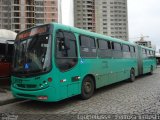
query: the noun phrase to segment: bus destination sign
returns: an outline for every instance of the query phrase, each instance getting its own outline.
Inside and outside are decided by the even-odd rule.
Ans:
[[[46,33],[47,31],[48,26],[44,26],[40,27],[34,28],[28,31],[23,32],[18,35],[16,40],[19,40],[27,38],[38,34]]]

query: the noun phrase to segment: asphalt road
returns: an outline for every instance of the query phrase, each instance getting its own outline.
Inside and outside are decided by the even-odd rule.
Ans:
[[[154,71],[153,75],[145,75],[137,78],[135,82],[131,83],[125,81],[104,87],[97,90],[92,98],[88,100],[82,100],[77,96],[58,102],[54,103],[47,103],[35,101],[26,101],[9,104],[2,106],[0,106],[0,118],[2,118],[6,116],[17,117],[18,117],[18,120],[33,120],[31,119],[38,120],[47,120],[60,119],[58,120],[65,119],[85,119],[96,118],[92,116],[87,117],[82,115],[89,115],[87,114],[96,115],[105,115],[105,117],[100,117],[107,119],[106,116],[110,115],[114,115],[114,119],[118,118],[125,119],[123,118],[130,119],[134,119],[138,116],[141,116],[138,118],[142,118],[142,114],[145,115],[155,115],[153,116],[143,116],[143,120],[144,119],[152,117],[154,119],[160,119],[160,116],[157,115],[160,114],[160,68],[156,68],[158,70]],[[128,115],[137,115],[131,117]],[[116,115],[120,115],[121,116],[116,116]],[[78,116],[81,115],[83,116]]]

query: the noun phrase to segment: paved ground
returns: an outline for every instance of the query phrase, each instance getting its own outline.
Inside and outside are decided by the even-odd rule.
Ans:
[[[0,91],[0,101],[5,101],[5,100],[13,98],[12,94],[11,93],[8,89],[1,88]]]
[[[17,101],[12,95],[12,94],[10,90],[10,82],[9,81],[11,80],[7,79],[9,80],[0,80],[0,106],[3,105]]]
[[[51,120],[56,119],[56,118],[60,120],[57,116],[59,115],[62,120],[62,118],[67,119],[68,116],[71,119],[75,119],[74,113],[75,114],[105,114],[103,115],[117,114],[121,115],[128,114],[126,115],[154,114],[152,115],[160,114],[160,68],[158,68],[154,73],[153,75],[146,75],[138,78],[135,82],[131,83],[126,81],[116,84],[104,87],[100,89],[98,89],[92,98],[88,100],[80,100],[79,97],[74,97],[55,103],[46,103],[34,101],[17,102],[17,103],[0,106],[0,113],[7,114],[18,115],[19,120],[23,119],[28,120],[28,119],[43,120]],[[76,116],[77,117],[76,118],[81,119],[84,117],[80,116]],[[158,117],[160,118],[159,116],[150,116],[153,117]],[[123,118],[127,116],[119,116]],[[146,117],[144,118],[148,118],[148,116]]]

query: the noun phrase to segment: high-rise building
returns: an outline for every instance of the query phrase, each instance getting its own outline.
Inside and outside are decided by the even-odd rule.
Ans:
[[[94,0],[74,0],[74,26],[80,28],[91,31],[95,32],[95,11]]]
[[[11,1],[9,0],[0,0],[0,28],[11,29]]]
[[[19,32],[28,28],[32,27],[32,26],[46,23],[53,22],[51,21],[57,22],[58,20],[58,0],[0,0],[0,16],[4,16],[0,19],[0,28],[6,29],[10,29],[16,32]],[[10,24],[7,24],[5,20],[7,19],[8,17],[8,23]]]
[[[127,4],[127,0],[74,0],[74,17],[75,27],[77,27],[81,28],[95,32],[113,37],[118,38],[125,40],[128,40],[128,19]],[[90,24],[90,21],[87,19],[85,19],[89,17],[92,16],[92,20],[93,20],[92,24]],[[91,27],[95,29],[92,29],[88,29],[88,25],[91,25],[93,26]],[[92,3],[92,7],[90,7],[91,5],[87,3],[89,2]],[[91,15],[88,14],[88,11],[91,11],[89,12]]]

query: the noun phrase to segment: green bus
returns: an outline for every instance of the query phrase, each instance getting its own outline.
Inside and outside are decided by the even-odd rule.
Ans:
[[[80,95],[82,99],[89,99],[93,94],[96,89],[104,86],[128,79],[131,81],[134,81],[136,76],[148,73],[152,73],[156,66],[155,52],[153,49],[140,46],[133,43],[106,36],[91,32],[80,29],[59,24],[55,23],[45,24],[46,25],[37,26],[19,33],[16,38],[15,43],[14,58],[12,68],[12,81],[11,88],[13,95],[17,98],[23,98],[42,101],[50,102],[59,101],[66,98],[77,95]]]

